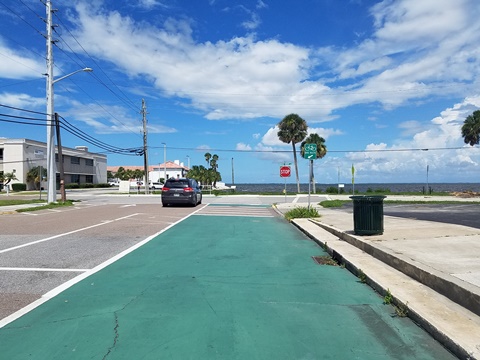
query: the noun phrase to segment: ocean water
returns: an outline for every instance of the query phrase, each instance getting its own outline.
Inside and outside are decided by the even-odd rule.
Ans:
[[[417,192],[421,195],[426,190],[428,184],[414,183],[388,183],[384,184],[378,183],[374,183],[364,184],[360,183],[355,185],[355,192],[364,193],[369,189],[373,191],[381,189],[387,189],[394,193],[411,192]],[[467,191],[480,192],[480,183],[430,183],[428,186],[433,192],[447,192],[445,193]],[[261,184],[247,183],[245,184],[235,184],[237,193],[248,192],[281,193],[285,187],[285,183],[275,183]],[[332,187],[338,189],[338,184],[316,184],[316,191],[324,193],[327,188]],[[297,193],[297,188],[296,184],[286,183],[286,189],[287,193]],[[348,193],[352,193],[352,184],[344,184],[344,192]],[[300,184],[300,191],[308,194],[308,184]],[[225,184],[230,187],[233,184]]]

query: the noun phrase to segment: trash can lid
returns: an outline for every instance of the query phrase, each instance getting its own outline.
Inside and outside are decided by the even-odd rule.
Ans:
[[[379,200],[384,199],[387,197],[384,195],[353,195],[355,196],[350,196],[351,199],[356,200]]]

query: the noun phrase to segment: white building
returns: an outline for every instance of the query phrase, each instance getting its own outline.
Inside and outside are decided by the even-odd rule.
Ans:
[[[165,163],[161,163],[157,165],[152,165],[148,166],[149,182],[161,182],[162,179],[168,178],[185,177],[189,169],[188,167],[184,166],[184,164],[178,160],[168,161]],[[123,166],[108,166],[107,170],[113,172],[111,173],[116,174],[119,168],[122,167],[126,170],[144,170],[144,166],[130,166],[127,165]]]
[[[27,182],[27,173],[32,169],[36,167],[41,167],[46,168],[46,143],[36,141],[27,139],[12,139],[0,138],[0,173],[9,173],[13,172],[18,180],[12,181],[12,183],[23,183],[27,184],[27,189],[35,189],[34,182]],[[107,155],[89,152],[87,147],[83,146],[79,146],[74,149],[62,147],[63,162],[64,168],[65,184],[75,183],[79,184],[90,183],[94,184],[101,183],[107,183]],[[56,147],[55,152],[56,164],[57,172],[56,176],[57,190],[59,187],[58,156]],[[47,182],[43,181],[40,185],[46,189]]]

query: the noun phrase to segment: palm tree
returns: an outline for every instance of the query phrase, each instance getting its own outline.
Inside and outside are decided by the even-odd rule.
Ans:
[[[213,187],[216,187],[216,182],[221,180],[221,176],[218,176],[217,173],[218,164],[217,162],[219,158],[218,155],[214,154],[211,159],[210,162],[210,169],[212,169],[214,174],[213,177]]]
[[[196,180],[202,185],[207,185],[208,183],[208,178],[207,174],[208,170],[202,165],[198,166],[199,165],[193,165],[189,171],[188,173],[188,177]]]
[[[308,126],[305,120],[298,115],[293,113],[284,117],[277,125],[279,129],[277,134],[280,140],[285,143],[291,143],[293,151],[297,185],[297,192],[300,193],[300,186],[299,179],[297,158],[295,144],[301,142],[307,136],[307,132]]]
[[[7,195],[9,192],[9,184],[11,181],[18,180],[14,172],[6,173],[2,173],[4,172],[0,173],[0,181],[2,181],[4,186],[5,188],[6,186]]]
[[[39,191],[41,183],[41,178],[47,176],[47,172],[46,168],[45,168],[38,166],[31,169],[27,172],[27,176],[26,178],[27,182],[33,182],[34,184],[35,189]],[[40,169],[41,167],[41,171],[40,173]]]
[[[208,165],[209,163],[210,165],[210,159],[211,161],[212,155],[208,152],[204,154],[205,159]]]
[[[317,144],[316,158],[319,159],[323,158],[326,154],[327,152],[327,148],[325,144],[325,139],[317,134],[315,133],[311,133],[301,144],[301,154],[303,158],[305,151],[304,146],[305,148],[305,144]],[[312,171],[313,192],[316,193],[314,175]]]
[[[477,110],[473,112],[473,114],[468,116],[465,120],[463,125],[461,129],[462,133],[462,137],[464,138],[464,142],[473,146],[479,144],[480,138],[480,110]]]

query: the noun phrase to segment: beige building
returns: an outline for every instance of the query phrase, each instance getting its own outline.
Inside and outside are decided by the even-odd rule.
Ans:
[[[39,167],[46,168],[46,143],[36,141],[27,139],[12,139],[0,138],[0,172],[7,173],[13,172],[18,180],[11,183],[23,183],[27,184],[27,189],[35,189],[34,182],[27,182],[27,174],[32,168]],[[80,184],[89,183],[95,184],[107,182],[107,155],[89,152],[87,147],[83,146],[79,146],[74,149],[72,148],[62,147],[65,180],[65,184],[74,183]],[[59,188],[58,155],[56,147],[56,164],[57,172],[56,177],[57,181],[57,190]],[[40,186],[46,188],[47,182],[43,181]]]
[[[149,178],[149,182],[160,182],[161,179],[175,177],[185,177],[189,169],[188,167],[184,166],[184,164],[178,160],[169,161],[155,165],[150,165],[148,168]],[[126,170],[144,170],[144,166],[121,166]],[[115,174],[120,166],[108,166],[107,170]]]

